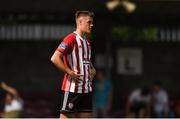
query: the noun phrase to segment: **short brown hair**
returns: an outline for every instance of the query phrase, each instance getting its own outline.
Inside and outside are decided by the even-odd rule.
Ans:
[[[94,17],[94,13],[90,11],[77,11],[75,14],[75,19],[79,18],[81,16],[89,16],[93,18]]]

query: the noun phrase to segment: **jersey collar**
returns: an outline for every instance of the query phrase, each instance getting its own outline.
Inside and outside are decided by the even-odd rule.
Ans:
[[[75,31],[74,32],[81,40],[85,40]]]

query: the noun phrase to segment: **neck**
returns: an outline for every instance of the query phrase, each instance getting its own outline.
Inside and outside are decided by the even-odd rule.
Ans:
[[[78,29],[76,29],[76,31],[74,32],[77,32],[83,39],[84,33]]]

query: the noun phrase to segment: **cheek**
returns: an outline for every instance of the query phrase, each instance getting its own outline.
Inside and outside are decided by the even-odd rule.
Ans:
[[[88,29],[88,25],[86,24],[84,24],[83,27],[83,29]]]

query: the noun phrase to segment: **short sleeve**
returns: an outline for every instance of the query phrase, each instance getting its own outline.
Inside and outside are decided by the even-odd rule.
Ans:
[[[57,49],[59,51],[64,54],[70,54],[72,51],[74,47],[74,45],[76,40],[74,35],[72,34],[70,35],[69,35],[66,37],[64,39],[59,45]]]
[[[139,97],[139,90],[135,90],[130,94],[129,99],[129,101],[132,102],[135,100],[136,100],[137,97]]]

